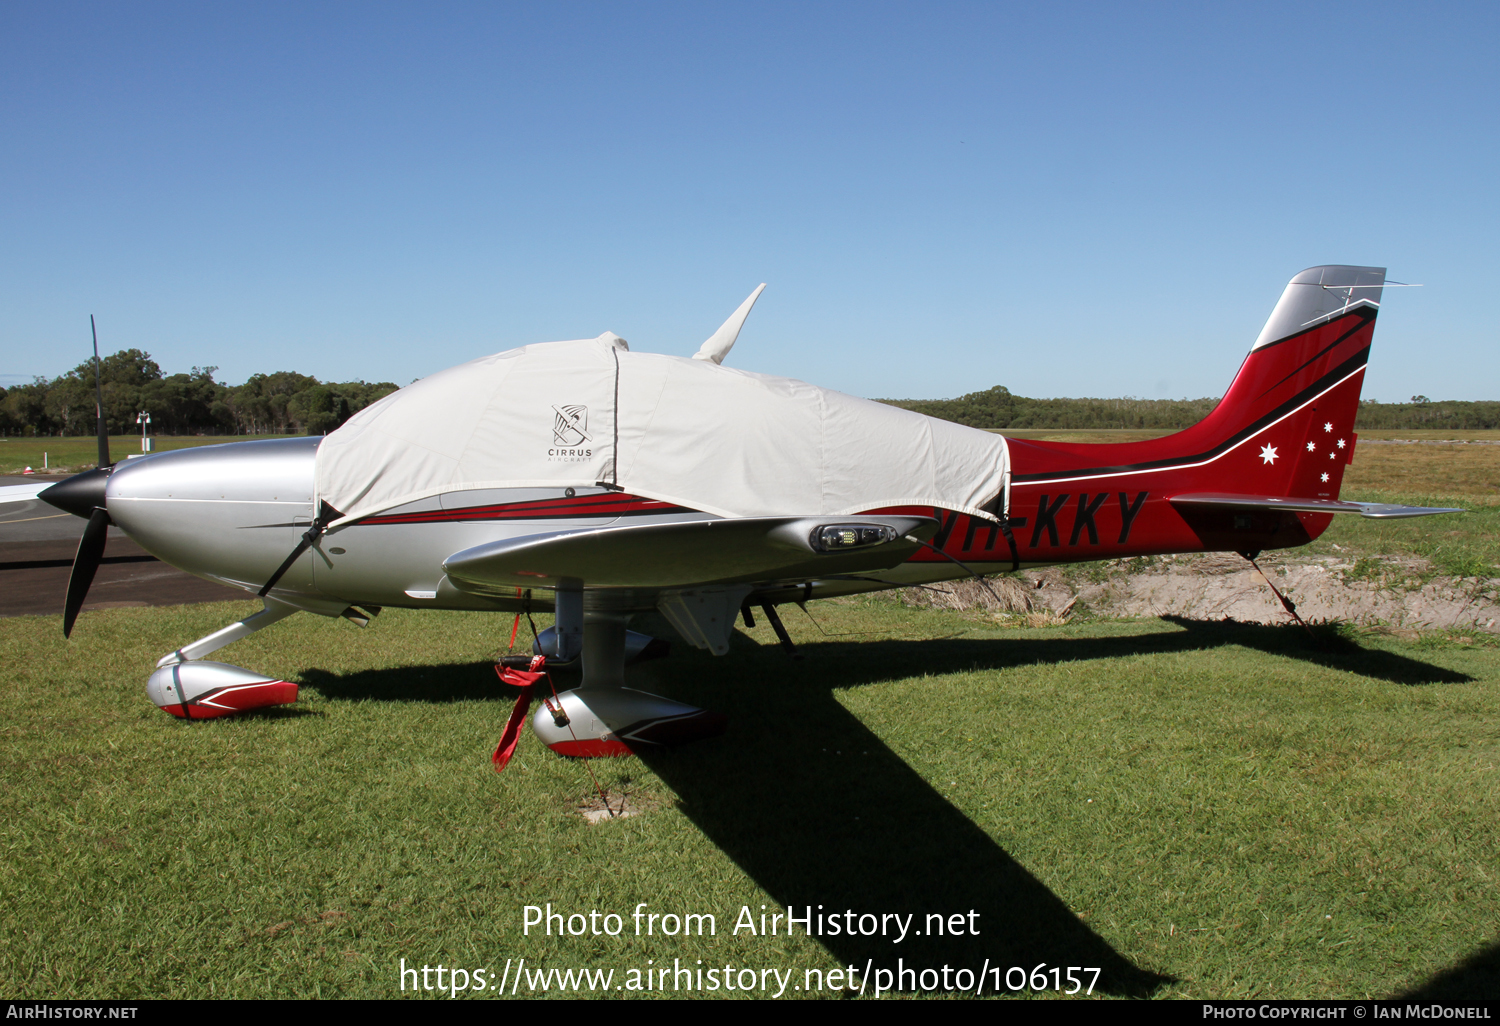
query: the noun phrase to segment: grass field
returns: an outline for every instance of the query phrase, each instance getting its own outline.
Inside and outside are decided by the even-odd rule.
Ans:
[[[504,776],[487,764],[510,704],[489,667],[501,618],[389,611],[369,629],[303,616],[236,644],[233,660],[304,683],[303,701],[289,709],[191,725],[170,719],[143,698],[144,677],[158,655],[252,607],[237,604],[89,613],[66,644],[54,617],[0,621],[4,690],[0,983],[14,997],[396,996],[399,962],[503,970],[508,958],[541,967],[627,970],[682,963],[787,970],[878,967],[1086,966],[1102,969],[1096,993],[1192,997],[1378,997],[1416,990],[1477,955],[1479,968],[1444,986],[1495,987],[1500,858],[1500,649],[1480,638],[1330,638],[1320,650],[1294,630],[1243,625],[1116,621],[1034,631],[1002,630],[961,614],[910,610],[878,597],[813,606],[827,637],[798,612],[788,621],[807,658],[786,660],[763,625],[739,637],[729,659],[688,651],[638,669],[635,684],[730,713],[727,737],[644,758],[594,762],[608,788],[652,808],[644,815],[590,827],[577,811],[591,790],[583,764],[554,757],[528,735]],[[764,937],[730,933],[742,906],[876,913],[977,913],[978,937]],[[524,905],[578,913],[634,910],[717,915],[716,937],[525,937]]]
[[[97,440],[93,437],[64,437],[0,438],[0,474],[18,474],[28,465],[39,474],[46,463],[53,472],[92,469],[98,462]],[[155,451],[167,451],[175,449],[240,441],[290,436],[262,435],[258,436],[188,436],[180,437],[160,436],[155,439]],[[122,436],[110,436],[109,443],[111,458],[116,461],[141,452],[141,440],[138,434]]]
[[[528,735],[504,776],[487,762],[511,705],[490,666],[508,618],[389,610],[363,632],[346,622],[299,616],[236,644],[223,658],[304,684],[297,707],[190,725],[161,714],[142,694],[156,657],[255,608],[248,603],[87,612],[66,643],[57,618],[0,619],[0,987],[15,998],[399,996],[401,962],[503,973],[509,959],[535,969],[613,969],[612,986],[642,985],[641,970],[675,967],[791,972],[785,993],[838,966],[933,969],[1099,967],[1095,994],[1201,998],[1500,997],[1500,646],[1488,635],[1436,632],[1400,638],[1329,625],[1316,645],[1296,628],[1181,621],[1083,621],[1041,630],[1003,628],[977,614],[909,609],[880,596],[819,603],[786,619],[806,658],[787,660],[764,625],[740,633],[725,660],[687,649],[631,672],[636,686],[730,713],[729,735],[671,752],[591,763],[613,796],[629,795],[645,814],[590,826],[578,812],[592,791],[584,763],[556,758]],[[1362,447],[1344,495],[1466,506],[1468,514],[1387,524],[1344,516],[1314,546],[1373,556],[1420,554],[1447,573],[1500,565],[1500,504],[1493,496],[1500,446]],[[964,915],[978,936],[761,936],[732,931],[743,907],[758,920],[762,906],[844,912]],[[522,909],[550,903],[555,911],[623,915],[621,936],[526,936]],[[633,936],[630,914],[643,901],[647,912],[715,914],[715,936]],[[647,617],[637,627],[671,637],[667,626]]]
[[[1347,472],[1340,497],[1348,500],[1465,508],[1467,513],[1385,522],[1350,516],[1336,517],[1327,532],[1303,552],[1326,553],[1341,550],[1367,556],[1417,556],[1429,561],[1437,573],[1457,577],[1493,577],[1500,574],[1500,445],[1367,445],[1363,439]]]

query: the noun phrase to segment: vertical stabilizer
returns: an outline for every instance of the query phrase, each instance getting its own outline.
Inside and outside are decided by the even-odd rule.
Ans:
[[[1327,264],[1307,269],[1293,276],[1221,401],[1201,422],[1172,435],[1121,446],[1011,441],[1016,483],[1066,481],[1140,473],[1159,475],[1163,492],[1213,492],[1335,500],[1355,445],[1354,424],[1385,277],[1385,268]]]
[[[1257,349],[1296,334],[1327,318],[1344,313],[1360,303],[1379,309],[1386,272],[1386,268],[1328,265],[1306,269],[1292,278],[1252,349]]]

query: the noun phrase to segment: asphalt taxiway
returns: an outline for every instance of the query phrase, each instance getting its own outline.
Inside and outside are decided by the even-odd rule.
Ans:
[[[63,512],[33,497],[17,502],[0,502],[0,617],[24,615],[62,615],[70,571],[86,520]],[[144,551],[117,528],[110,527],[103,560],[82,611],[129,606],[158,606],[244,599],[248,593],[203,580],[165,564]],[[0,476],[0,499],[5,487],[63,480],[63,477]]]

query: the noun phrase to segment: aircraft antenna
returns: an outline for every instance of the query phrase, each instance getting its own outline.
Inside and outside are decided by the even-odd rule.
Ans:
[[[1000,608],[1004,609],[1007,605],[981,575],[965,564],[936,546],[908,534],[904,536],[904,540],[916,543],[930,549],[939,555],[949,560],[968,573],[991,594]]]

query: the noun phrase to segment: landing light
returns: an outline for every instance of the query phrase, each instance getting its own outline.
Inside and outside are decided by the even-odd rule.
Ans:
[[[857,547],[867,547],[895,540],[899,535],[895,528],[889,526],[860,524],[862,525],[825,525],[815,529],[810,538],[811,546],[819,552],[843,551]]]

